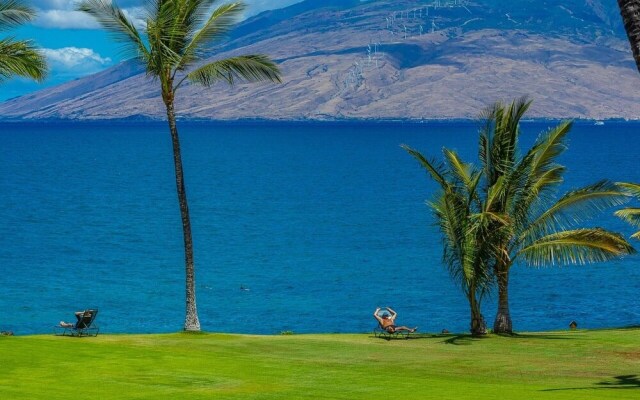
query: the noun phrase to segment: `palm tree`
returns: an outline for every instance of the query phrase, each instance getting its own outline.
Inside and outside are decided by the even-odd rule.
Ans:
[[[281,82],[280,70],[266,55],[246,55],[206,62],[205,58],[211,45],[221,41],[245,8],[244,3],[238,2],[221,5],[211,11],[217,0],[148,0],[145,6],[146,10],[144,35],[140,33],[135,25],[117,5],[108,0],[83,0],[77,9],[91,15],[124,46],[124,50],[145,66],[147,75],[157,80],[160,84],[162,99],[165,105],[172,142],[177,192],[182,222],[185,253],[186,287],[186,317],[184,327],[185,331],[200,331],[200,326],[196,306],[193,246],[188,204],[184,179],[179,137],[176,122],[174,103],[177,90],[187,81],[209,87],[221,80],[232,86],[236,80]]]
[[[572,122],[566,121],[539,136],[532,148],[522,157],[518,156],[519,121],[532,103],[525,98],[521,98],[507,107],[498,101],[486,114],[486,124],[481,131],[479,156],[483,167],[483,173],[486,178],[483,189],[485,212],[502,216],[498,228],[507,233],[498,237],[502,242],[493,245],[498,251],[494,256],[494,271],[498,288],[498,309],[494,325],[494,333],[512,333],[508,296],[509,275],[511,267],[521,260],[526,264],[535,266],[581,264],[603,261],[634,252],[630,244],[620,235],[601,228],[579,228],[582,222],[607,208],[622,204],[627,198],[621,187],[610,182],[602,181],[567,193],[554,202],[554,198],[566,169],[555,161],[567,149],[565,139],[572,126]]]
[[[33,79],[39,82],[43,81],[47,73],[47,66],[45,58],[30,40],[15,40],[11,38],[0,39],[0,82],[15,76],[19,76]],[[0,1],[0,30],[7,30],[32,20],[35,16],[35,11],[18,0]]]
[[[618,4],[628,38],[636,65],[640,72],[640,0],[618,0]]]
[[[565,139],[571,127],[571,122],[564,122],[540,136],[524,156],[518,154],[519,122],[531,104],[525,97],[507,106],[497,102],[484,114],[486,121],[480,133],[479,157],[482,169],[478,172],[471,165],[462,163],[453,152],[445,150],[448,168],[430,162],[417,152],[405,146],[406,150],[418,160],[440,186],[441,192],[437,201],[431,204],[445,241],[445,264],[463,284],[472,309],[472,319],[476,314],[470,292],[477,291],[479,300],[494,281],[498,290],[498,309],[494,325],[494,333],[512,333],[512,323],[509,307],[508,288],[511,267],[520,261],[533,266],[580,264],[603,261],[635,251],[621,235],[599,228],[578,228],[580,224],[593,215],[607,208],[621,204],[628,199],[621,186],[605,181],[569,192],[554,202],[555,195],[566,169],[555,161],[566,149]]]
[[[486,230],[488,219],[481,214],[482,205],[476,190],[482,174],[470,164],[463,163],[456,153],[447,149],[443,149],[447,163],[441,165],[428,161],[422,154],[404,144],[402,147],[420,163],[440,186],[440,190],[433,202],[427,203],[433,212],[443,238],[443,260],[453,280],[461,287],[469,304],[471,315],[470,330],[473,336],[480,336],[487,333],[486,323],[481,312],[481,300],[490,288],[492,280],[490,267],[488,261],[494,252],[489,246],[493,242],[484,238],[491,237],[492,233]]]

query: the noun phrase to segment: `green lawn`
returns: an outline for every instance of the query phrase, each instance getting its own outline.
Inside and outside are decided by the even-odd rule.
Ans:
[[[189,399],[366,399],[385,398],[430,399],[468,399],[493,398],[516,399],[640,399],[640,329],[605,330],[524,334],[513,337],[491,336],[477,340],[466,336],[421,336],[407,340],[382,340],[367,334],[346,334],[267,336],[212,334],[103,335],[93,338],[77,338],[46,336],[0,337],[0,399]]]

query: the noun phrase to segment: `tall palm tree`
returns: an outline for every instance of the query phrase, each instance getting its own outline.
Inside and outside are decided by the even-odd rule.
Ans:
[[[497,228],[506,233],[497,237],[501,242],[493,245],[498,251],[494,256],[494,271],[498,288],[498,309],[494,325],[494,333],[512,333],[512,326],[508,297],[509,275],[511,267],[519,261],[533,266],[580,264],[602,261],[634,252],[630,244],[621,235],[599,228],[581,228],[581,224],[591,217],[607,208],[622,204],[628,199],[621,187],[610,182],[602,181],[567,193],[554,202],[554,198],[562,179],[565,168],[557,163],[557,159],[567,148],[565,141],[573,123],[566,121],[540,135],[534,144],[523,157],[518,155],[519,121],[532,103],[524,97],[507,106],[498,102],[486,114],[486,125],[481,131],[479,155],[486,178],[483,189],[485,212],[503,216]]]
[[[618,0],[618,4],[628,38],[636,65],[640,72],[640,0]]]
[[[41,53],[34,45],[32,41],[26,40],[16,40],[12,38],[4,38],[0,40],[0,82],[4,81],[14,76],[19,76],[33,79],[39,82],[43,81],[47,73],[47,66],[45,58]],[[35,17],[35,11],[31,8],[17,0],[10,0],[8,1],[0,1],[0,30],[4,31],[30,21]]]
[[[200,326],[196,306],[193,246],[189,212],[185,187],[179,137],[176,122],[174,103],[177,90],[187,81],[209,87],[221,80],[232,86],[236,80],[281,82],[280,70],[267,56],[257,54],[240,56],[208,62],[206,58],[211,46],[222,40],[246,7],[240,2],[224,4],[213,9],[217,0],[146,0],[146,24],[143,34],[118,6],[110,0],[82,0],[77,9],[91,15],[124,46],[125,51],[145,66],[147,75],[157,80],[160,84],[162,99],[165,105],[172,142],[177,192],[182,222],[185,253],[186,287],[186,315],[184,327],[185,331],[200,331]]]
[[[480,336],[487,333],[486,323],[481,311],[481,300],[490,288],[492,280],[490,267],[488,261],[495,251],[489,247],[493,240],[484,240],[496,233],[487,231],[486,221],[491,220],[490,216],[482,215],[482,205],[476,190],[482,174],[470,164],[463,163],[456,153],[444,148],[446,164],[437,164],[426,159],[422,154],[404,144],[402,147],[420,163],[440,186],[440,190],[434,201],[427,203],[434,214],[443,239],[443,260],[452,278],[461,288],[468,302],[471,314],[470,329],[473,336]]]

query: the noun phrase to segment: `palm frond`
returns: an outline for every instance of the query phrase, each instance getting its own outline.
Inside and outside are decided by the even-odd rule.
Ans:
[[[211,16],[212,12],[215,13],[214,7],[218,0],[190,0],[189,9],[187,13],[189,16],[189,27],[190,37],[192,33],[203,27]]]
[[[99,24],[112,35],[114,39],[122,44],[122,49],[126,56],[138,59],[146,63],[150,56],[149,52],[133,22],[128,19],[122,10],[109,0],[82,0],[75,10],[85,12],[94,17]]]
[[[473,203],[475,206],[475,210],[480,211],[484,209],[482,201],[478,192],[478,186],[479,186],[483,176],[482,171],[473,171],[471,177],[471,179],[469,183],[466,188],[470,205]]]
[[[13,76],[20,76],[33,79],[37,81],[43,81],[47,73],[47,66],[45,56],[29,41],[17,41],[11,38],[0,39],[0,82]]]
[[[189,41],[185,48],[182,61],[179,67],[183,69],[199,58],[200,54],[203,50],[207,50],[210,44],[224,37],[234,25],[246,7],[242,2],[236,2],[223,5],[217,8],[209,17],[201,28],[197,30],[190,36]],[[199,10],[198,15],[202,15],[202,10]],[[200,17],[196,19],[200,20]]]
[[[480,146],[479,157],[488,186],[493,186],[500,177],[511,173],[515,168],[517,161],[519,126],[520,120],[529,107],[531,103],[525,96],[507,106],[500,102],[495,103],[480,116],[485,119],[484,126],[480,133]],[[504,187],[509,191],[508,185]]]
[[[527,176],[527,182],[517,188],[521,189],[511,198],[508,208],[512,216],[516,226],[514,230],[517,232],[522,232],[528,230],[531,225],[531,221],[548,210],[550,205],[557,201],[555,197],[556,193],[556,186],[563,182],[563,174],[566,169],[562,165],[556,168],[548,171],[544,174],[535,178],[530,175]]]
[[[632,225],[636,227],[640,227],[640,208],[624,208],[626,209],[619,210],[614,213],[617,216]],[[631,235],[631,238],[640,239],[640,230]]]
[[[567,148],[565,141],[566,137],[572,126],[572,121],[565,121],[538,137],[538,138],[526,156],[522,158],[519,166],[525,173],[527,180],[523,187],[525,196],[523,199],[528,205],[532,202],[531,195],[540,196],[548,192],[554,192],[558,186],[563,181],[562,176],[564,171],[564,167],[557,163],[557,159]]]
[[[511,219],[508,214],[502,214],[493,212],[483,211],[484,212],[475,213],[471,218],[480,220],[480,225],[486,228],[494,229],[500,226],[507,226],[511,224]]]
[[[147,63],[147,73],[159,77],[164,89],[169,90],[171,83],[182,57],[180,48],[180,44],[183,40],[179,30],[174,23],[174,19],[178,17],[174,13],[175,9],[168,7],[162,7],[158,15],[153,19],[147,21],[146,31],[150,49],[148,54]]]
[[[640,184],[638,183],[618,182],[617,185],[619,186],[625,191],[631,195],[640,198]]]
[[[0,2],[0,31],[9,29],[35,19],[35,10],[22,2],[18,0],[9,0]]]
[[[567,136],[573,125],[573,121],[564,121],[552,128],[544,134],[539,137],[532,148],[536,155],[532,171],[534,175],[541,175],[550,169],[555,168],[558,157],[568,148],[565,142]]]
[[[560,232],[548,235],[521,249],[517,255],[522,257],[527,264],[534,266],[584,264],[605,261],[636,252],[633,248],[621,235],[598,228],[586,229],[580,229]]]
[[[526,183],[525,190],[523,191],[526,197],[530,197],[526,204],[530,204],[537,198],[548,195],[555,194],[555,190],[564,182],[563,176],[566,171],[566,167],[560,165],[556,165],[533,177]]]
[[[147,34],[150,38],[150,45],[155,58],[158,60],[157,63],[169,67],[173,73],[180,69],[179,65],[184,53],[188,38],[196,28],[194,26],[194,9],[202,2],[199,0],[192,0],[188,1],[162,1],[158,2],[157,10],[147,25]]]
[[[221,80],[233,85],[237,79],[251,82],[262,81],[281,82],[281,75],[278,66],[264,55],[245,55],[212,62],[194,70],[187,75],[187,79],[193,82],[201,84],[208,87]]]
[[[419,152],[404,144],[399,146],[406,151],[418,161],[427,171],[430,175],[439,185],[443,189],[448,187],[449,183],[446,177],[446,173],[443,167],[437,163],[428,160]]]
[[[460,245],[463,235],[463,230],[460,225],[460,220],[455,208],[451,204],[451,200],[446,198],[445,193],[442,191],[435,201],[427,203],[431,208],[437,222],[439,229],[442,234],[443,250],[443,261],[453,281],[462,287],[466,287],[466,281],[463,277],[462,272],[462,264],[464,257],[463,250]]]
[[[477,259],[474,253],[476,247],[473,241],[475,237],[470,230],[466,211],[463,205],[464,201],[460,194],[452,191],[443,191],[437,200],[431,206],[443,236],[443,260],[452,279],[467,293],[472,283],[477,279],[476,266]]]
[[[532,104],[532,100],[525,95],[514,101],[509,108],[508,117],[508,130],[512,132],[516,132],[519,128],[520,121],[524,115],[528,110]]]
[[[493,181],[490,176],[486,176],[489,171],[493,171],[490,148],[491,148],[490,134],[491,128],[490,124],[490,120],[487,118],[483,127],[480,131],[479,142],[479,162],[483,169],[485,177],[489,182]]]
[[[448,149],[444,149],[443,152],[449,166],[449,170],[451,171],[454,178],[461,181],[467,186],[471,185],[474,174],[473,168],[472,164],[468,164],[461,160],[459,156],[455,151]]]
[[[529,106],[530,102],[527,102],[525,98],[522,98],[513,102],[507,108],[501,103],[496,103],[494,116],[495,120],[495,129],[493,133],[494,138],[493,140],[492,157],[494,164],[494,168],[499,175],[503,175],[509,173],[515,164],[518,143],[520,118],[525,113]]]
[[[528,229],[524,231],[522,236],[523,240],[527,235],[536,235],[540,233],[546,233],[556,230],[574,226],[591,218],[595,215],[609,208],[621,205],[628,201],[628,196],[621,190],[619,186],[609,181],[604,180],[588,186],[567,193],[563,196],[554,204],[531,223]]]
[[[571,127],[571,122],[565,121],[538,137],[535,143],[514,169],[510,177],[511,192],[509,196],[509,210],[518,226],[517,230],[527,229],[530,218],[534,215],[539,214],[538,210],[545,208],[552,201],[552,197],[563,180],[562,176],[566,168],[557,163],[556,159],[565,151],[567,147],[564,141]]]
[[[484,205],[484,210],[488,212],[496,212],[501,213],[505,212],[503,205],[502,207],[505,197],[507,184],[506,186],[507,178],[503,175],[502,175],[490,186],[486,189]]]
[[[467,188],[449,185],[445,190],[441,190],[435,202],[429,203],[442,234],[443,246],[443,262],[454,282],[463,289],[467,297],[474,296],[481,296],[489,291],[492,284],[492,270],[488,264],[492,254],[491,242],[488,238],[486,221],[493,217],[474,212],[469,208]]]
[[[615,215],[636,227],[640,227],[640,208],[624,208],[626,209],[619,210],[614,213]]]

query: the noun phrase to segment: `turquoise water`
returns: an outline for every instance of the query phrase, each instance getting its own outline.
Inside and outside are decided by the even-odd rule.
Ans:
[[[399,322],[419,326],[422,331],[467,331],[469,317],[465,301],[442,267],[440,238],[424,202],[436,189],[420,168],[398,145],[404,142],[436,158],[443,146],[455,148],[467,159],[475,158],[477,145],[476,125],[444,123],[411,125],[226,125],[182,124],[183,156],[194,233],[198,308],[203,330],[268,334],[282,332],[365,332],[373,328],[372,310],[377,306],[391,306],[399,312]],[[104,332],[173,332],[181,329],[184,316],[184,273],[181,228],[176,197],[169,135],[164,124],[95,124],[3,124],[0,135],[0,330],[12,330],[17,334],[46,333],[61,319],[71,320],[75,309],[99,307],[98,322]],[[640,255],[595,266],[539,269],[514,268],[510,293],[515,328],[520,331],[564,329],[572,319],[589,328],[640,324]],[[567,187],[576,187],[602,178],[640,182],[640,124],[599,125],[576,125],[564,163],[568,166]],[[612,217],[603,217],[592,224],[632,233],[632,229]],[[530,141],[549,124],[525,124],[525,141]],[[485,300],[485,315],[491,323],[495,312],[495,297]]]

